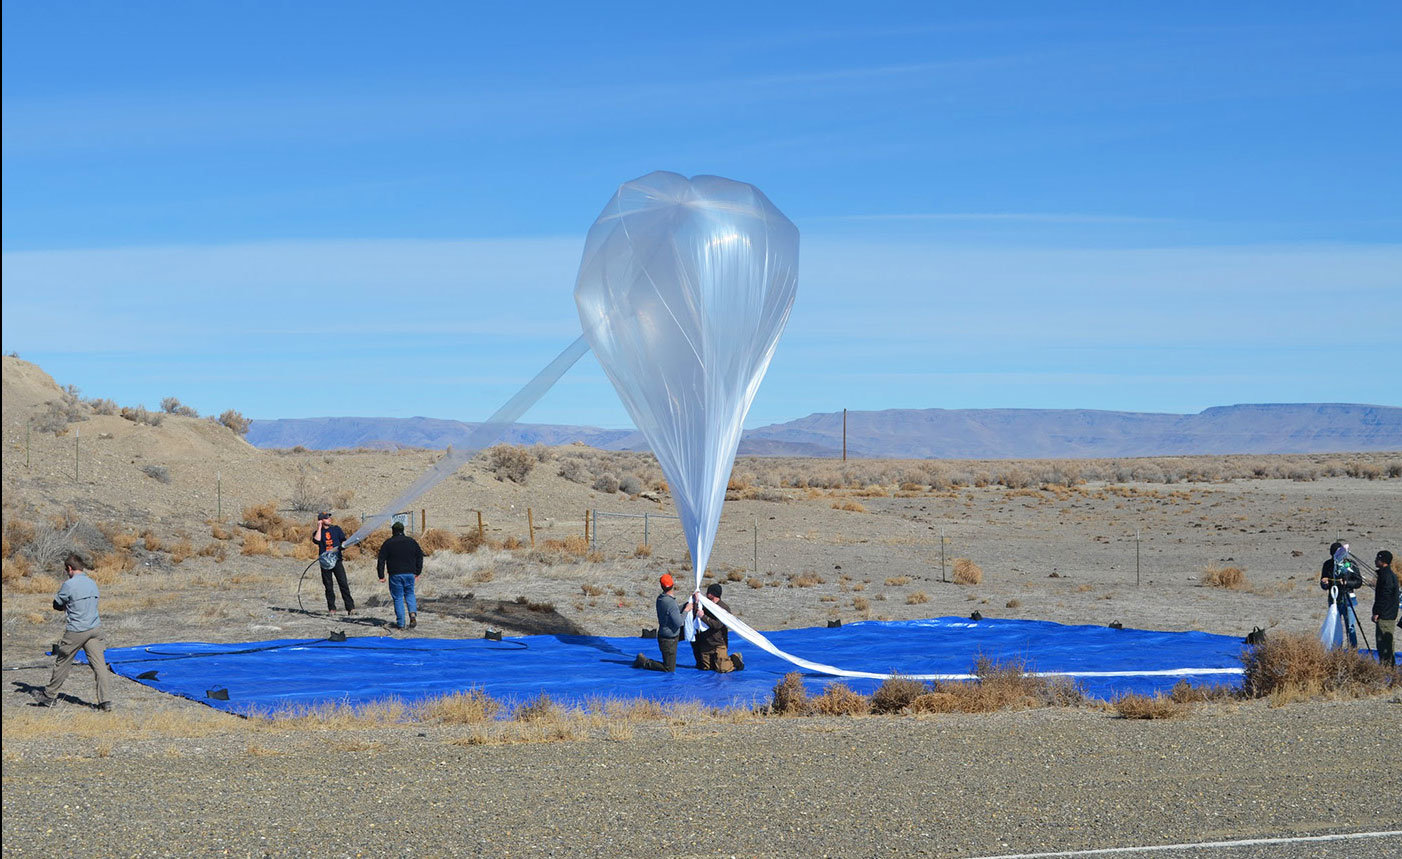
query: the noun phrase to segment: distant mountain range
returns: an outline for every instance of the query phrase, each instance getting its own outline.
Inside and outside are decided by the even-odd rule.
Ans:
[[[1359,404],[1260,404],[1214,407],[1193,415],[1086,410],[1011,409],[850,411],[847,415],[847,455],[881,458],[1082,458],[1249,453],[1314,453],[1402,449],[1402,408]],[[305,447],[310,449],[427,447],[439,449],[462,443],[475,424],[432,418],[329,417],[325,418],[254,420],[247,439],[261,448]],[[746,431],[740,446],[741,455],[835,457],[842,454],[843,414],[835,411]],[[647,445],[638,431],[576,426],[517,424],[502,439],[515,444],[561,445],[578,442],[601,449],[644,450]]]

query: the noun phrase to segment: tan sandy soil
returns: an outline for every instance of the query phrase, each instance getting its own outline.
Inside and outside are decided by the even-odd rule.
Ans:
[[[318,758],[326,732],[306,728],[250,741],[246,724],[120,679],[114,681],[124,720],[115,740],[85,739],[53,763],[54,742],[20,691],[47,678],[43,652],[63,626],[48,604],[58,583],[53,567],[11,576],[22,546],[8,545],[3,615],[4,663],[11,683],[5,696],[5,853],[116,852],[161,852],[156,821],[179,820],[168,853],[202,852],[225,837],[239,854],[265,849],[244,831],[249,820],[272,821],[263,808],[297,809],[277,825],[321,835],[269,842],[268,852],[400,852],[400,844],[366,836],[373,807],[319,817],[299,799],[312,790],[420,796],[424,773],[452,773],[454,786],[483,781],[501,800],[468,802],[474,814],[505,814],[489,841],[446,841],[439,854],[609,850],[580,834],[607,803],[613,826],[628,827],[633,852],[692,853],[686,841],[646,836],[655,786],[689,778],[684,768],[654,774],[651,763],[678,743],[689,760],[725,747],[742,756],[700,778],[718,791],[747,782],[747,772],[783,768],[786,792],[767,807],[749,786],[730,798],[763,810],[693,852],[793,855],[780,830],[830,832],[843,816],[802,798],[844,777],[854,784],[852,806],[890,827],[885,834],[807,842],[803,852],[898,853],[906,831],[945,833],[938,855],[1219,834],[1364,828],[1375,818],[1352,806],[1321,810],[1308,795],[1333,789],[1343,771],[1312,781],[1311,770],[1331,763],[1321,731],[1365,757],[1382,739],[1364,724],[1396,724],[1396,707],[1384,701],[1234,708],[1177,722],[1129,725],[1100,711],[811,723],[708,723],[697,731],[644,725],[630,744],[601,727],[582,732],[589,751],[561,751],[561,760],[590,759],[590,765],[560,770],[548,753],[507,746],[458,747],[436,727],[417,746],[414,728],[393,728]],[[1253,627],[1301,632],[1317,629],[1324,603],[1314,580],[1329,541],[1343,535],[1365,559],[1380,547],[1402,550],[1402,478],[1245,479],[1198,483],[1097,482],[1045,488],[967,487],[944,491],[860,478],[899,473],[901,464],[847,463],[854,478],[838,489],[795,488],[772,475],[833,472],[841,462],[742,460],[709,569],[734,609],[760,630],[866,619],[905,619],[979,612],[991,616],[1242,635]],[[103,581],[103,618],[110,646],[177,640],[234,641],[320,636],[335,628],[380,635],[392,612],[369,557],[350,557],[352,590],[364,608],[353,617],[326,617],[315,570],[297,596],[308,547],[274,541],[276,556],[239,554],[252,532],[239,526],[245,507],[271,502],[310,531],[311,514],[287,510],[299,496],[341,497],[340,517],[374,512],[442,455],[431,451],[268,452],[205,420],[168,416],[156,427],[90,414],[58,435],[25,429],[61,392],[40,369],[8,356],[4,360],[4,524],[81,523],[116,564],[111,536],[129,535],[131,570],[110,569]],[[633,635],[649,624],[657,574],[687,568],[686,550],[655,464],[644,456],[561,449],[546,452],[522,483],[498,479],[482,457],[414,503],[431,526],[461,535],[475,530],[479,511],[494,545],[513,538],[538,549],[435,552],[420,586],[422,636],[480,637],[485,630]],[[1009,819],[988,833],[947,827],[951,786],[968,777],[968,759],[944,752],[911,758],[907,739],[938,748],[972,735],[990,751],[1006,740],[1024,756],[1050,754],[1045,779],[1028,774],[1045,799],[1018,806],[1041,840],[1036,845]],[[75,780],[83,796],[110,782],[135,790],[153,804],[144,812],[104,787],[106,820],[141,821],[131,841],[60,827],[67,840],[41,841],[53,774]],[[550,830],[501,810],[532,806],[492,772],[535,772],[513,785],[534,784],[550,772],[576,786],[558,795]],[[558,474],[570,457],[641,478],[645,494],[604,493]],[[896,750],[898,815],[880,815],[868,744]],[[1173,802],[1283,805],[1281,814],[1173,818]],[[649,516],[645,554],[642,518],[601,518],[586,557],[545,544],[583,535],[586,511]],[[1211,565],[1242,567],[1249,586],[1239,591],[1204,587],[1200,575]],[[1142,791],[1108,809],[1076,793],[1091,773],[1121,794]],[[979,815],[992,816],[1011,771],[971,787]],[[1299,736],[1302,745],[1279,744],[1263,766],[1249,763],[1252,734]],[[955,558],[970,558],[984,570],[979,586],[948,582]],[[169,719],[202,724],[194,738],[187,726],[135,740],[141,721]],[[171,549],[187,539],[192,550],[223,543],[226,557],[173,558]],[[1161,811],[1137,830],[1111,818],[1147,804]],[[180,800],[212,790],[223,798],[198,806],[198,823]],[[89,701],[92,680],[76,673],[64,692]],[[1167,785],[1151,769],[1189,753]],[[610,791],[616,774],[596,766],[610,760],[634,790]],[[665,793],[682,813],[694,811],[685,789]],[[1127,748],[1108,758],[1089,753],[1099,742]],[[1385,468],[1398,453],[1357,456]],[[1204,752],[1230,735],[1233,754]],[[177,790],[152,774],[169,768]],[[166,468],[167,483],[142,469]],[[778,743],[795,755],[763,753]],[[440,811],[461,828],[472,822]]]

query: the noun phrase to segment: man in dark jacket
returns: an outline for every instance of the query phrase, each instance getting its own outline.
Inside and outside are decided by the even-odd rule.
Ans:
[[[1392,568],[1393,556],[1390,551],[1382,550],[1376,554],[1375,563],[1377,578],[1372,614],[1375,625],[1378,657],[1381,664],[1396,666],[1394,639],[1399,609],[1399,583],[1397,575]]]
[[[411,537],[405,536],[403,523],[395,522],[392,527],[392,536],[382,544],[377,557],[377,575],[380,581],[385,581],[388,572],[388,585],[393,600],[396,617],[396,627],[401,630],[406,628],[405,614],[407,607],[409,629],[417,626],[417,608],[415,586],[418,578],[422,573],[424,556],[421,546]]]
[[[329,613],[335,614],[336,609],[335,590],[333,586],[333,578],[340,591],[347,615],[354,611],[354,602],[349,589],[347,575],[342,559],[342,548],[346,538],[342,528],[331,524],[331,513],[322,511],[317,517],[317,526],[312,536],[313,542],[317,544],[320,554],[319,562]]]
[[[650,659],[640,652],[635,659],[632,667],[667,672],[674,672],[676,666],[678,642],[682,632],[682,611],[673,594],[675,583],[672,575],[664,573],[658,580],[662,590],[656,601],[656,613],[658,624],[658,645],[662,658],[661,662]]]
[[[1338,612],[1341,625],[1347,630],[1347,638],[1352,649],[1357,649],[1356,612],[1356,598],[1353,591],[1364,584],[1355,563],[1349,559],[1349,545],[1337,540],[1330,546],[1330,558],[1324,562],[1321,570],[1320,587],[1326,591],[1337,588],[1331,595],[1332,607]]]
[[[743,659],[740,653],[729,654],[728,629],[710,612],[705,610],[704,605],[709,601],[730,613],[730,608],[721,598],[723,590],[721,583],[714,583],[707,587],[706,599],[702,601],[701,621],[707,628],[703,631],[698,631],[692,646],[697,668],[701,670],[710,670],[722,673],[744,669]]]

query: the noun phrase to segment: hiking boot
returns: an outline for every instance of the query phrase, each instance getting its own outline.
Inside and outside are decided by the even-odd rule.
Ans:
[[[104,701],[99,704],[98,707],[101,711],[110,712],[115,709],[114,703],[111,701]]]
[[[53,707],[57,699],[49,696],[43,689],[31,689],[30,692],[36,703],[41,707]]]
[[[408,628],[415,628],[417,625],[417,616],[415,612],[410,612],[409,617]]]
[[[638,669],[644,668],[647,662],[647,658],[643,653],[638,653],[632,665],[633,668]]]
[[[738,671],[743,671],[745,668],[744,662],[741,654],[737,652],[730,655],[731,660],[734,666],[734,669]]]

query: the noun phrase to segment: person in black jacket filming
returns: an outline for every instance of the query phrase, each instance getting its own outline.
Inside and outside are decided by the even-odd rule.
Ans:
[[[1331,593],[1332,608],[1339,613],[1339,621],[1346,630],[1350,648],[1357,649],[1356,608],[1355,590],[1363,585],[1361,574],[1349,556],[1349,545],[1337,540],[1330,546],[1330,558],[1323,563],[1320,576],[1320,585],[1322,589]]]
[[[406,607],[408,616],[407,627],[412,628],[417,626],[417,607],[415,589],[418,576],[422,574],[424,555],[421,547],[413,538],[405,535],[403,522],[395,522],[392,527],[392,536],[381,545],[377,561],[377,574],[380,581],[385,581],[387,573],[389,588],[394,604],[397,629],[406,629]]]

